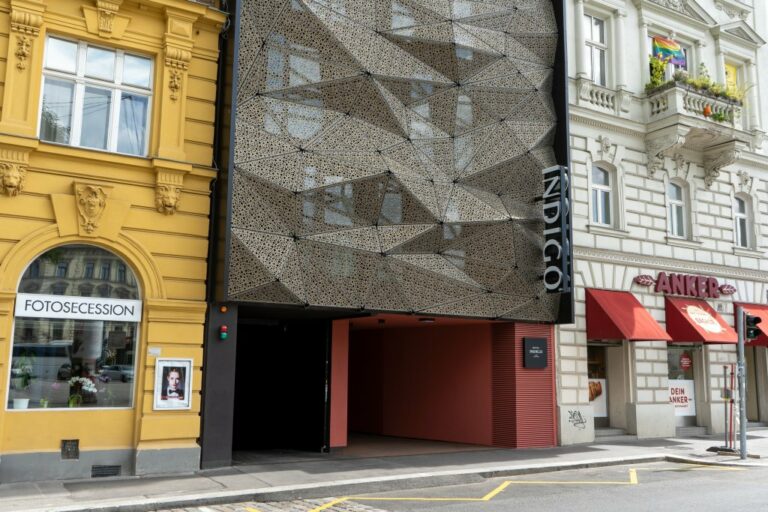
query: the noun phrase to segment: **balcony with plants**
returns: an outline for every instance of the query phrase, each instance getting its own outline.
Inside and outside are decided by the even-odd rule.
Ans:
[[[650,82],[645,86],[649,108],[649,119],[651,123],[675,116],[688,116],[695,125],[702,127],[708,125],[712,128],[719,126],[741,130],[745,129],[742,117],[743,110],[744,92],[715,82],[710,77],[705,64],[700,64],[697,77],[690,76],[686,71],[678,70],[669,77],[667,70],[670,59],[659,56],[650,56]]]

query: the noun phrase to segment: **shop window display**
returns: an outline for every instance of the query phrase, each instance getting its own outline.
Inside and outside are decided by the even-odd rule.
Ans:
[[[137,281],[131,270],[117,256],[97,247],[82,245],[71,245],[50,250],[36,259],[22,277],[17,298],[8,399],[8,409],[133,407],[135,390],[134,379],[141,308]],[[92,270],[94,260],[100,265],[120,265],[125,271],[118,294],[114,286],[95,284]],[[59,271],[61,259],[69,261],[69,275],[66,283],[62,283]],[[46,292],[56,285],[61,294],[49,296]],[[36,288],[44,293],[28,293]]]

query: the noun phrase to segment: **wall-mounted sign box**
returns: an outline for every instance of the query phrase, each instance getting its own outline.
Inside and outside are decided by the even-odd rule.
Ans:
[[[547,367],[547,340],[544,338],[523,338],[524,357],[523,366],[527,369],[541,369]]]

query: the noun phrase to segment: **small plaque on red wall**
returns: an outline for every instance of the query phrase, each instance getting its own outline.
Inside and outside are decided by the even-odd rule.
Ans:
[[[524,350],[524,357],[523,366],[527,369],[542,369],[547,367],[547,340],[544,338],[523,338]]]

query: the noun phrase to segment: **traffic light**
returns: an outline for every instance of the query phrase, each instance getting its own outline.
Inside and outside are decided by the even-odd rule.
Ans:
[[[745,325],[746,323],[745,335],[746,339],[752,340],[757,338],[761,333],[761,329],[757,326],[762,321],[760,317],[751,315],[747,313],[745,316]]]

